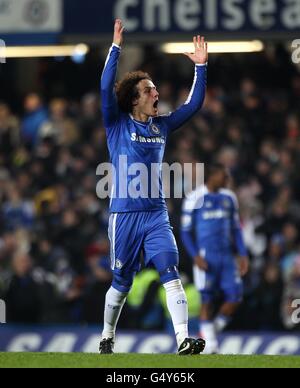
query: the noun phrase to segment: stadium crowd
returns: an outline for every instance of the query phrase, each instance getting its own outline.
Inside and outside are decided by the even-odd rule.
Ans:
[[[72,85],[71,96],[66,86],[70,76],[78,76],[74,71],[68,72],[68,63],[63,64],[67,83],[61,78],[59,88],[51,82],[60,63],[55,65],[44,62],[39,95],[35,91],[25,96],[22,109],[16,108],[10,99],[1,93],[0,112],[0,297],[7,302],[9,323],[100,323],[105,294],[111,280],[109,253],[109,244],[107,240],[108,201],[97,199],[96,190],[97,181],[96,170],[99,163],[108,161],[105,131],[102,124],[97,77],[91,78],[100,69],[95,57],[92,72],[80,70],[79,87]],[[234,188],[240,200],[241,216],[246,242],[251,260],[251,270],[245,281],[245,300],[229,329],[253,330],[300,330],[292,321],[291,301],[300,297],[300,72],[292,62],[289,54],[281,47],[272,47],[263,54],[211,56],[209,68],[209,85],[205,105],[196,117],[170,139],[166,154],[166,161],[185,163],[218,161],[227,166],[232,174]],[[159,89],[161,112],[168,112],[184,101],[189,93],[192,71],[183,58],[166,56],[147,49],[141,68],[151,74]],[[183,248],[179,237],[181,200],[168,200],[170,215],[181,253],[181,271],[187,274],[191,283],[192,263]],[[122,322],[124,328],[130,319],[125,310]],[[89,80],[84,88],[82,80],[86,74]],[[152,287],[151,292],[157,292],[157,287]]]

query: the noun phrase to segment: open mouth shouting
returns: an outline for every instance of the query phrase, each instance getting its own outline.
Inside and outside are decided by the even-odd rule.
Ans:
[[[158,110],[159,100],[156,100],[153,105],[154,110],[156,114],[158,114]]]

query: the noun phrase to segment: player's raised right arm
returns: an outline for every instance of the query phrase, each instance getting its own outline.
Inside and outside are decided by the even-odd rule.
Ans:
[[[101,88],[102,108],[105,127],[108,128],[112,126],[117,120],[119,115],[119,110],[116,96],[115,91],[115,85],[117,72],[118,62],[121,50],[121,46],[123,42],[123,36],[124,28],[120,19],[116,19],[114,27],[114,33],[113,44],[109,52],[105,65],[101,79]]]

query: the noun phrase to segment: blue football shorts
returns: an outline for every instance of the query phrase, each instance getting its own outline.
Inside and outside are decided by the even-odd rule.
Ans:
[[[194,281],[197,288],[201,293],[203,303],[209,303],[213,301],[217,293],[223,293],[224,301],[230,303],[238,303],[242,301],[243,297],[243,284],[235,258],[233,254],[217,252],[212,250],[210,251],[203,249],[199,253],[208,262],[208,271],[202,271],[196,266],[194,266]]]
[[[163,283],[179,278],[178,274],[179,256],[176,242],[169,219],[168,213],[165,209],[161,211],[122,213],[115,213],[111,214],[109,222],[109,235],[111,250],[111,265],[115,279],[127,280],[126,284],[130,285],[132,278],[141,268],[141,253],[143,253],[145,265],[155,267],[159,273]]]

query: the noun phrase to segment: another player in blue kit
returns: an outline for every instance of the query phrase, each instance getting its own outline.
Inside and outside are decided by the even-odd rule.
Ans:
[[[195,283],[202,296],[203,305],[201,310],[200,331],[206,341],[206,353],[218,353],[217,333],[223,330],[227,325],[243,298],[243,285],[241,277],[248,272],[248,261],[247,252],[244,242],[240,223],[237,198],[232,191],[225,189],[229,176],[227,170],[222,165],[216,164],[206,168],[206,185],[201,186],[186,199],[183,206],[182,224],[181,231],[182,239],[188,253],[194,261],[194,277]],[[213,321],[213,303],[217,292],[222,292],[224,303]]]
[[[158,116],[159,93],[149,75],[140,71],[130,73],[115,87],[117,67],[122,45],[124,28],[121,20],[116,20],[114,30],[114,40],[106,62],[101,81],[101,91],[103,115],[111,161],[116,171],[111,198],[109,230],[113,276],[113,283],[107,294],[104,316],[104,328],[100,345],[100,353],[109,354],[113,352],[116,327],[120,314],[132,285],[135,274],[140,270],[140,254],[143,252],[146,265],[153,265],[159,273],[167,295],[168,306],[174,326],[178,347],[179,355],[200,354],[205,348],[205,340],[188,338],[188,312],[187,299],[178,272],[179,256],[176,242],[170,224],[165,201],[162,190],[162,184],[160,175],[154,184],[158,186],[158,196],[153,198],[149,192],[141,198],[135,198],[130,195],[129,186],[135,176],[127,176],[125,180],[123,175],[127,174],[123,162],[125,155],[129,166],[138,163],[143,164],[150,172],[152,164],[162,164],[167,139],[170,134],[182,126],[202,107],[205,96],[208,53],[204,38],[194,36],[195,53],[185,53],[195,64],[195,78],[189,98],[178,110],[165,116]]]

